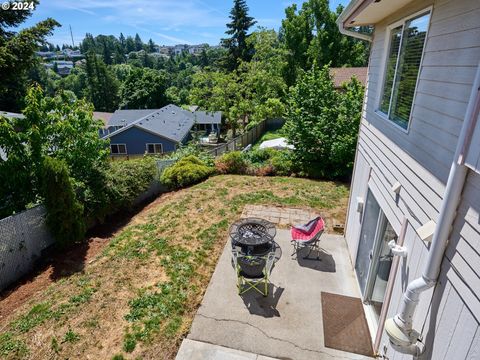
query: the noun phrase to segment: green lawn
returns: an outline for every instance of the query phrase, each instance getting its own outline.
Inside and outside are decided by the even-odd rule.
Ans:
[[[119,231],[96,259],[85,267],[84,271],[59,280],[44,291],[32,297],[30,301],[0,323],[0,358],[70,358],[123,359],[152,358],[173,359],[183,337],[187,334],[195,312],[201,301],[220,254],[227,240],[227,228],[238,218],[246,204],[265,204],[314,209],[321,212],[331,225],[334,220],[344,222],[349,187],[339,183],[292,178],[237,176],[228,175],[213,177],[193,187],[164,195],[131,220],[129,224]]]
[[[280,129],[273,131],[269,131],[265,132],[259,140],[255,143],[253,147],[256,148],[258,148],[261,143],[268,140],[271,140],[279,138],[284,137],[284,135],[282,131],[282,129]]]

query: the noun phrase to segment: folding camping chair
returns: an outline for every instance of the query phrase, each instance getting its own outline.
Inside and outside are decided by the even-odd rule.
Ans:
[[[254,289],[260,293],[265,297],[268,295],[268,289],[269,277],[275,258],[275,252],[271,250],[268,254],[261,256],[257,256],[247,255],[237,250],[232,251],[234,265],[237,275],[237,282],[238,294],[241,295],[252,289]]]
[[[325,227],[325,223],[322,217],[317,217],[304,225],[294,226],[291,229],[291,234],[292,238],[291,242],[294,248],[294,250],[291,256],[296,255],[298,258],[298,251],[304,248],[308,248],[309,250],[308,254],[302,258],[305,259],[309,259],[309,256],[312,251],[317,251],[317,259],[319,259],[319,253],[320,249],[319,244],[320,238],[324,231]]]

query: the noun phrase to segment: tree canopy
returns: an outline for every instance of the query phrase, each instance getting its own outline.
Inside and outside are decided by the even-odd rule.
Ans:
[[[355,148],[360,120],[363,95],[363,87],[355,78],[343,87],[343,92],[336,91],[327,65],[319,69],[315,63],[311,70],[301,74],[296,84],[291,90],[287,100],[285,133],[291,144],[295,146],[294,154],[297,161],[308,175],[331,178],[348,177],[352,171],[355,152]]]
[[[52,33],[53,29],[61,24],[50,18],[49,18],[29,28],[16,32],[12,29],[25,21],[31,14],[31,10],[11,10],[7,11],[0,11],[0,83],[2,84],[0,88],[0,109],[14,111],[18,111],[22,106],[22,100],[25,95],[28,82],[27,74],[31,67],[36,63],[35,52],[40,46],[45,43],[45,38]],[[35,4],[39,3],[35,0]]]

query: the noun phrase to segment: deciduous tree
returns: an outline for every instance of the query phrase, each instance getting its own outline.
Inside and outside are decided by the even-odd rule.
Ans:
[[[363,88],[359,82],[355,80],[345,86],[343,92],[335,90],[327,65],[320,69],[315,65],[310,70],[300,76],[295,87],[291,89],[287,105],[286,116],[287,121],[284,128],[289,142],[295,146],[294,154],[298,162],[308,175],[332,178],[345,178],[351,174],[355,151],[363,96]]]
[[[35,52],[41,44],[45,42],[45,38],[50,35],[55,27],[60,25],[56,20],[49,18],[31,27],[16,32],[12,29],[25,21],[32,14],[31,10],[9,10],[0,12],[0,109],[7,111],[19,111],[22,106],[22,101],[26,93],[27,82],[27,74],[30,69],[36,63]],[[38,4],[36,0],[33,3]]]

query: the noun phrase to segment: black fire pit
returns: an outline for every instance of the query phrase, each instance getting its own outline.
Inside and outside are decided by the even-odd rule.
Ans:
[[[272,249],[274,242],[274,238],[276,234],[276,228],[271,222],[258,218],[246,218],[238,221],[231,226],[230,231],[230,235],[232,243],[232,247],[239,248],[242,253],[248,255],[263,255],[267,253]]]

